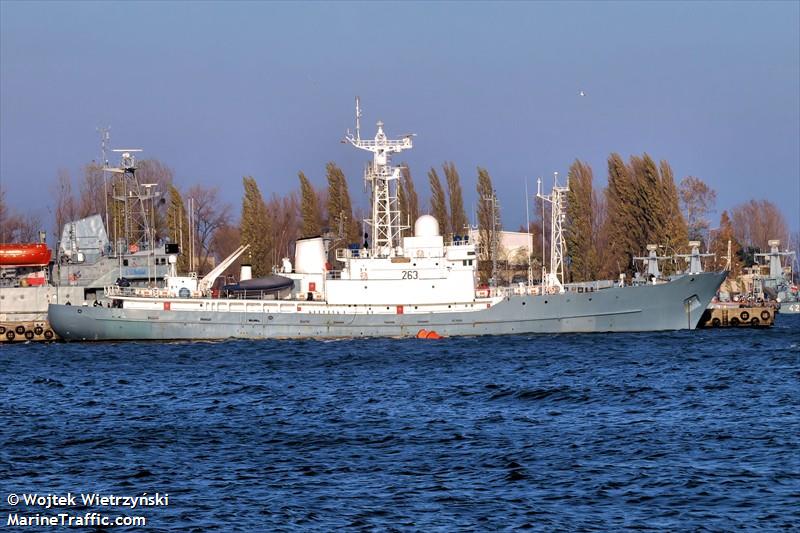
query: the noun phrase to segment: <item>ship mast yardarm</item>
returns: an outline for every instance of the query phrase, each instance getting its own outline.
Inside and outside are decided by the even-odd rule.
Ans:
[[[383,130],[383,121],[377,121],[378,132],[373,140],[360,139],[360,125],[361,111],[358,97],[356,97],[356,130],[354,135],[348,131],[344,140],[357,148],[373,153],[373,162],[365,168],[364,180],[371,185],[372,207],[372,218],[366,222],[372,227],[371,253],[373,257],[384,257],[392,255],[394,248],[400,245],[400,232],[408,227],[401,224],[397,196],[397,189],[401,173],[401,167],[390,165],[392,155],[412,148],[412,134],[408,134],[397,140],[388,139]]]

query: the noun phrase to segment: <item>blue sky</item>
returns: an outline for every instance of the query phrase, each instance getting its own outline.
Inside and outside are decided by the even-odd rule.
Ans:
[[[751,198],[772,200],[780,207],[793,229],[800,228],[800,2],[572,2],[306,3],[228,2],[0,2],[0,180],[13,207],[39,211],[49,224],[50,190],[60,167],[78,178],[82,164],[99,157],[98,126],[110,125],[114,147],[140,147],[174,169],[178,185],[217,185],[239,213],[243,175],[254,175],[266,195],[297,189],[297,170],[302,170],[320,187],[324,182],[324,163],[334,159],[346,172],[356,204],[367,206],[360,179],[365,154],[339,142],[346,128],[353,126],[353,96],[360,95],[364,112],[362,135],[374,135],[374,121],[382,119],[390,136],[415,131],[415,149],[402,155],[426,199],[428,195],[426,170],[452,159],[460,170],[467,206],[475,202],[476,165],[488,168],[498,189],[506,228],[515,229],[525,221],[524,182],[565,172],[576,157],[592,164],[597,187],[606,184],[606,156],[614,150],[626,156],[645,152],[671,162],[677,179],[695,174],[718,191],[717,213]]]

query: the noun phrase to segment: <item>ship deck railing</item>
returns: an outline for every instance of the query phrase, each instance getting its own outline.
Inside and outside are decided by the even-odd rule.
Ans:
[[[448,243],[443,247],[436,246],[426,247],[416,247],[412,249],[402,249],[402,254],[394,253],[388,253],[384,251],[376,251],[366,248],[341,248],[336,250],[336,260],[343,261],[349,259],[386,259],[394,257],[405,257],[410,259],[417,258],[439,258],[446,257],[448,247],[465,247],[470,246],[474,247],[476,257],[482,253],[482,247],[475,242],[463,241],[452,241]]]
[[[538,284],[517,283],[509,286],[483,287],[476,289],[476,297],[488,297],[518,295],[547,295],[558,294],[562,291],[556,286],[549,286]],[[571,283],[563,286],[564,292],[569,293],[589,293],[617,286],[616,282],[612,280],[600,280],[589,282]]]

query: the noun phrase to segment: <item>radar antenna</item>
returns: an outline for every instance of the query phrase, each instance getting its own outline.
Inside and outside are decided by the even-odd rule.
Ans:
[[[401,173],[401,166],[391,166],[391,155],[413,148],[412,141],[413,134],[408,134],[397,140],[388,139],[383,129],[384,124],[381,120],[376,123],[378,129],[374,140],[360,139],[360,119],[361,115],[360,100],[356,96],[356,131],[355,136],[347,132],[344,141],[359,149],[373,152],[373,162],[365,168],[364,180],[371,185],[372,207],[371,218],[366,221],[372,228],[372,238],[371,249],[373,256],[389,256],[394,248],[399,245],[401,231],[408,228],[401,224],[397,198],[397,188]]]
[[[647,244],[646,248],[648,252],[648,256],[637,256],[633,257],[633,261],[640,261],[647,266],[647,275],[652,278],[653,283],[661,277],[661,273],[658,262],[670,259],[672,259],[672,256],[658,256],[657,252],[659,247],[657,244]]]
[[[754,256],[759,257],[769,258],[770,276],[771,279],[781,279],[783,275],[783,268],[781,262],[781,257],[788,256],[794,256],[796,252],[791,252],[787,251],[783,252],[780,251],[780,240],[769,240],[768,243],[770,247],[770,253],[755,253]]]
[[[701,241],[689,241],[688,245],[690,249],[690,254],[676,254],[675,257],[685,259],[689,264],[688,273],[693,274],[704,272],[703,271],[701,259],[705,257],[716,257],[716,254],[712,253],[701,253],[700,251]]]

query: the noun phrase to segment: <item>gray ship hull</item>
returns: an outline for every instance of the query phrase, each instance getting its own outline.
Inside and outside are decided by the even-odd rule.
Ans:
[[[442,336],[593,332],[625,332],[694,329],[724,278],[724,272],[683,276],[666,284],[604,289],[595,292],[546,295],[510,295],[489,308],[457,312],[390,314],[345,313],[335,314],[288,312],[275,313],[178,311],[51,305],[49,309],[50,322],[57,333],[66,340],[189,340],[289,338],[415,337],[420,330],[435,331]]]

